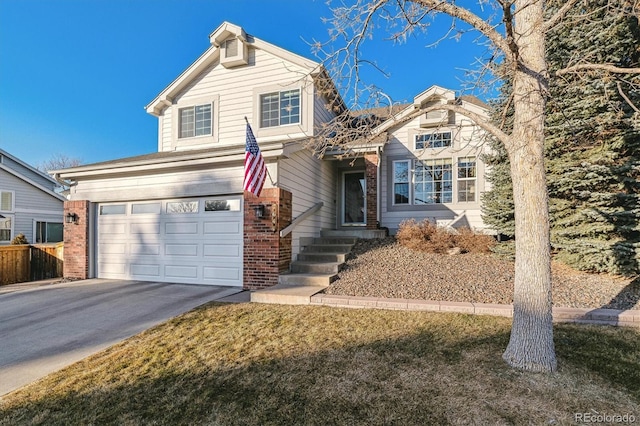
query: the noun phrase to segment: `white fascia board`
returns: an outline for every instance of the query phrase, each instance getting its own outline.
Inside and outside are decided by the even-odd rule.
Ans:
[[[148,113],[157,117],[164,107],[172,104],[174,96],[191,82],[193,78],[197,76],[219,57],[219,49],[214,46],[210,46],[201,56],[184,71],[168,86],[151,102],[145,108]]]
[[[56,173],[61,177],[59,178],[76,180],[80,178],[111,175],[150,172],[166,169],[186,168],[205,165],[217,165],[237,163],[243,163],[245,156],[245,152],[244,147],[240,149],[231,149],[223,153],[218,153],[214,156],[210,153],[201,153],[197,155],[174,158],[173,157],[125,163],[111,163],[103,165],[81,167],[72,169],[61,170]],[[283,155],[283,148],[282,143],[278,143],[277,147],[269,148],[261,148],[262,155],[265,160],[270,160],[275,159]]]
[[[61,201],[66,201],[66,198],[59,194],[39,184],[10,168],[0,163],[0,169],[4,170],[9,173],[36,188]]]
[[[0,155],[8,157],[14,161],[29,169],[45,178],[57,186],[59,183],[49,175],[26,163],[18,158],[7,152],[1,149],[0,150]]]

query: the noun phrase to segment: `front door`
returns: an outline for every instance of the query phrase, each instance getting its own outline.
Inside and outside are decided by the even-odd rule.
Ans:
[[[342,199],[342,226],[361,226],[366,225],[366,183],[364,170],[355,172],[344,172],[343,176]]]

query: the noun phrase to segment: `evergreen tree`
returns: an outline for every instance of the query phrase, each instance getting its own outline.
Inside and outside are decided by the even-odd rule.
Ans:
[[[546,164],[550,205],[552,243],[557,259],[580,270],[630,275],[640,274],[640,128],[637,109],[640,104],[640,75],[604,80],[597,71],[590,75],[573,75],[552,79],[546,113]],[[622,67],[636,65],[640,57],[640,31],[636,17],[622,18],[607,11],[608,0],[596,0],[588,3],[594,19],[565,24],[548,37],[546,49],[550,74],[576,61],[571,52],[577,52],[590,62],[607,63]],[[493,167],[489,179],[493,186],[483,199],[483,216],[486,222],[501,234],[513,236],[513,212],[509,166],[503,148],[494,143],[494,153],[486,159]],[[501,114],[506,105],[508,118],[508,99],[501,99],[495,114]]]

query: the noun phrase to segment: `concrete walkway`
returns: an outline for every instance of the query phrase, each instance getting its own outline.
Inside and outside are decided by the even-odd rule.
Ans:
[[[210,301],[228,298],[241,291],[240,288],[114,280],[91,279],[67,283],[35,282],[0,287],[0,396],[10,392],[138,333]]]

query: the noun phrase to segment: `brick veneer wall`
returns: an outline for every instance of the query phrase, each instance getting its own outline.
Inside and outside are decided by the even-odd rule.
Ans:
[[[243,288],[248,289],[257,289],[269,287],[277,284],[279,274],[288,270],[291,262],[292,251],[291,244],[291,234],[281,239],[278,233],[292,222],[292,193],[280,188],[269,188],[263,190],[259,198],[248,192],[244,192],[244,257]],[[265,217],[261,219],[256,218],[254,209],[259,203],[266,206]]]
[[[89,278],[89,212],[90,202],[86,200],[81,200],[77,201],[66,201],[64,204],[64,217],[69,213],[75,213],[78,218],[77,223],[64,223],[64,255],[63,274],[64,278],[73,279],[85,279]]]
[[[366,229],[377,229],[379,225],[377,219],[377,185],[378,155],[375,153],[364,154],[365,166],[366,190]]]

